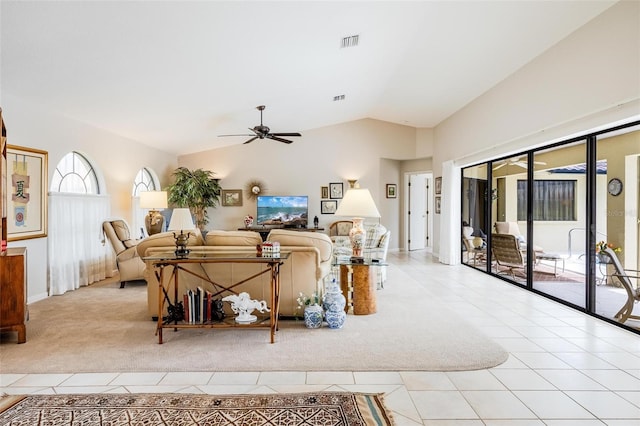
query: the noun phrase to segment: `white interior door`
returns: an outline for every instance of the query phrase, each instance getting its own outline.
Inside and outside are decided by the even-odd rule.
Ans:
[[[427,173],[421,173],[417,174],[410,174],[408,177],[408,206],[407,210],[408,214],[407,247],[408,250],[417,250],[424,249],[431,246],[430,236],[432,228],[431,219],[432,216],[429,201],[431,197],[429,196],[432,176]]]

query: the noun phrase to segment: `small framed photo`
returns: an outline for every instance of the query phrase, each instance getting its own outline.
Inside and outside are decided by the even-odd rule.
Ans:
[[[321,200],[321,214],[335,214],[335,213],[337,209],[337,201],[335,200]]]
[[[222,190],[222,206],[242,206],[242,189],[234,189],[232,190]]]
[[[341,183],[330,183],[329,186],[329,198],[332,199],[342,199],[343,197],[343,183],[339,182]]]
[[[441,212],[441,198],[440,196],[436,196],[435,199],[435,212],[436,214],[440,214]]]
[[[397,185],[395,184],[387,184],[386,187],[386,198],[396,198],[397,196]]]
[[[326,199],[329,198],[329,187],[327,186],[321,186],[321,197],[322,199]]]
[[[435,180],[435,194],[441,194],[442,184],[442,177],[436,177]]]

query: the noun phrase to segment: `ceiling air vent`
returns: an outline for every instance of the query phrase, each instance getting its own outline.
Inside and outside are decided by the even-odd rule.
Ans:
[[[341,46],[342,48],[353,47],[357,46],[359,41],[359,35],[350,35],[352,36],[343,37],[341,41]]]
[[[345,99],[345,95],[343,93],[342,95],[338,95],[333,97],[333,101],[341,101]]]

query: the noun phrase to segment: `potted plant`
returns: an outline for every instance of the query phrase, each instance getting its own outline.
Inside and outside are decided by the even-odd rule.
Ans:
[[[201,169],[191,170],[185,167],[179,167],[174,171],[172,175],[175,179],[174,183],[166,188],[169,194],[168,202],[176,207],[189,207],[195,218],[196,225],[202,232],[209,221],[207,210],[208,207],[216,207],[219,203],[221,192],[221,188],[218,179],[213,178],[214,173],[210,171]]]

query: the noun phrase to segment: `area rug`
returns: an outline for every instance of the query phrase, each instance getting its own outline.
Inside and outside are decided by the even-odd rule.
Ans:
[[[162,425],[188,425],[271,426],[282,425],[293,426],[302,425],[353,426],[394,425],[390,413],[385,407],[381,394],[324,392],[318,393],[235,395],[220,396],[195,394],[85,394],[6,396],[0,400],[0,425],[80,425],[87,426],[100,425],[119,426],[143,425],[147,426]]]
[[[271,344],[268,329],[196,329],[164,330],[162,345],[158,344],[155,327],[147,311],[146,283],[130,283],[122,290],[117,283],[86,287],[31,304],[26,343],[16,344],[15,333],[0,335],[0,372],[5,373],[188,372],[305,371],[441,371],[474,370],[493,367],[505,361],[509,355],[504,349],[466,320],[464,311],[456,310],[422,285],[419,280],[430,280],[434,268],[445,268],[437,265],[427,265],[419,275],[411,274],[399,267],[389,267],[387,282],[384,289],[377,291],[377,313],[369,315],[348,315],[343,329],[306,329],[303,320],[281,321],[275,344]]]

